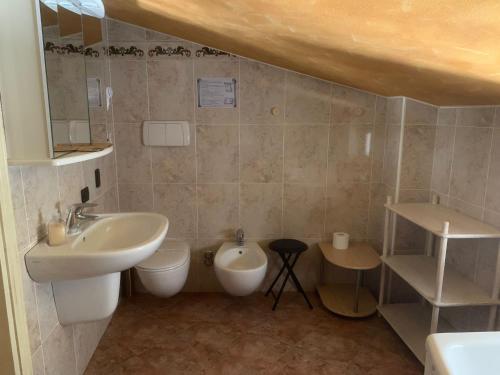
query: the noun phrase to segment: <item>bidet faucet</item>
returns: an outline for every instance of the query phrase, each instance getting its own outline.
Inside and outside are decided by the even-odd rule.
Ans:
[[[242,228],[239,228],[236,232],[236,241],[238,246],[243,246],[244,244],[244,232]]]
[[[99,217],[95,215],[90,215],[83,212],[86,208],[90,208],[98,206],[97,204],[91,203],[77,203],[79,204],[74,204],[69,208],[68,213],[66,220],[66,232],[69,234],[75,234],[80,232],[80,221],[91,220],[95,220]]]

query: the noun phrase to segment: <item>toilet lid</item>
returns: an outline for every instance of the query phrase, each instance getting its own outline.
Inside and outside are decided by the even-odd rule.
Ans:
[[[153,255],[137,265],[136,267],[144,270],[157,271],[171,269],[181,266],[187,261],[190,255],[190,252],[188,244],[182,241],[168,240],[163,247],[156,251]]]

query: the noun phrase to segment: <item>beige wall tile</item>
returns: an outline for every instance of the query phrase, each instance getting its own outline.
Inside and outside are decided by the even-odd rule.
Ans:
[[[139,122],[149,119],[148,110],[147,76],[146,61],[122,60],[111,60],[110,66],[111,72],[111,82],[113,89],[113,114],[116,122]]]
[[[34,354],[36,350],[40,347],[41,343],[40,326],[39,326],[37,306],[35,291],[35,285],[28,275],[24,260],[24,255],[20,254],[19,267],[21,268],[21,272],[23,285],[23,292],[26,314],[31,353]]]
[[[194,183],[196,180],[196,159],[195,152],[196,134],[194,125],[190,125],[191,142],[189,146],[175,147],[151,147],[152,157],[153,179],[155,183]]]
[[[239,146],[238,148],[239,134],[238,127],[226,126],[198,126],[196,130],[197,132],[197,162],[198,182],[203,183],[212,183],[237,182],[239,177],[238,158]]]
[[[400,125],[401,123],[402,113],[403,101],[401,97],[387,97],[386,116],[386,121],[387,125]]]
[[[324,195],[325,191],[324,187],[320,185],[304,184],[285,184],[284,191],[284,208],[283,217],[284,235],[287,236],[308,238],[313,237],[319,237],[323,233],[324,227],[324,204],[325,200]]]
[[[373,124],[376,99],[376,95],[347,87],[334,85],[333,90],[332,121],[333,125],[348,124]]]
[[[45,367],[45,374],[64,375],[76,375],[76,361],[75,357],[72,326],[63,327],[58,325],[44,343],[43,348],[43,352]]]
[[[151,162],[151,152],[150,147],[142,145],[142,130],[140,124],[116,124],[116,143],[117,163],[118,183],[151,183],[152,179]]]
[[[41,339],[43,343],[53,330],[55,327],[59,325],[56,309],[51,283],[35,283],[35,288],[40,329]]]
[[[283,178],[283,126],[270,127],[266,126],[255,126],[240,126],[240,176],[241,182],[281,182]]]
[[[198,196],[198,234],[199,238],[203,237],[208,238],[233,238],[235,230],[239,227],[238,216],[238,206],[239,202],[238,195],[238,184],[200,184],[197,186]]]
[[[9,167],[9,180],[11,192],[11,196],[14,212],[17,242],[18,251],[24,252],[29,244],[29,239],[27,218],[24,197],[24,191],[20,167]]]
[[[374,240],[378,246],[382,246],[385,212],[384,205],[386,201],[387,195],[390,195],[386,185],[381,183],[375,183],[370,185],[370,201],[367,232],[367,238]]]
[[[454,126],[456,125],[457,113],[457,108],[449,107],[442,107],[438,109],[438,113],[437,124],[439,126]]]
[[[224,290],[220,284],[215,274],[214,266],[208,266],[204,264],[204,255],[205,251],[217,251],[223,243],[225,241],[218,239],[199,239],[193,247],[192,256],[193,273],[196,273],[195,280],[196,278],[196,291],[203,292],[223,292]]]
[[[152,41],[170,41],[183,40],[174,36],[173,36],[158,32],[152,30],[146,29],[146,39]]]
[[[384,159],[386,143],[387,131],[387,126],[382,124],[373,126],[372,137],[371,146],[372,144],[371,177],[371,182],[377,182],[379,183],[383,181],[383,175]]]
[[[489,172],[487,185],[485,206],[492,210],[500,212],[500,129],[494,129],[493,134],[493,142],[491,150]]]
[[[67,211],[71,205],[81,202],[81,191],[85,186],[82,164],[80,163],[63,166],[58,168],[61,211],[65,219]]]
[[[495,111],[495,107],[491,106],[480,106],[474,107],[463,107],[457,109],[457,126],[468,126],[485,127],[489,127],[493,126],[493,123]]]
[[[386,97],[378,96],[376,98],[375,110],[376,110],[374,122],[375,125],[385,125],[387,121],[387,109],[388,101]]]
[[[436,124],[438,113],[438,107],[407,98],[406,100],[405,123],[407,125],[422,125],[435,126]]]
[[[152,184],[118,184],[119,192],[119,206],[121,212],[148,211],[153,211],[153,191]]]
[[[197,124],[226,125],[239,125],[239,110],[240,106],[239,93],[239,60],[237,57],[213,56],[207,56],[194,59],[195,84],[199,78],[215,78],[220,77],[229,78],[233,78],[237,80],[236,86],[236,99],[237,107],[233,108],[200,108],[196,106],[195,114]],[[196,104],[199,97],[196,96]]]
[[[148,61],[148,86],[150,115],[152,120],[186,120],[192,122],[194,118],[194,92],[193,69],[193,61],[189,58],[181,58],[177,59],[168,59]]]
[[[373,142],[373,125],[347,125],[345,126],[335,126],[330,131],[329,154],[328,169],[329,167],[328,183],[348,182],[369,182],[371,175],[371,162]]]
[[[434,151],[434,155],[433,168],[431,180],[431,188],[436,191],[442,194],[449,194],[453,148],[455,133],[455,129],[452,127],[439,126],[436,131],[436,135]]]
[[[433,163],[433,157],[435,138],[435,128],[426,126],[405,126],[403,144],[403,152],[401,166],[401,171],[400,184],[402,189],[429,189],[430,185]]]
[[[327,124],[330,120],[331,98],[331,85],[327,82],[307,76],[292,72],[287,71],[286,76],[286,98],[285,121],[288,123],[297,123],[302,125],[315,124]]]
[[[451,182],[450,195],[477,205],[482,204],[485,192],[488,155],[490,148],[492,134],[491,129],[480,129],[468,127],[457,127],[456,132]]]
[[[94,159],[83,163],[83,172],[85,185],[89,187],[90,193],[90,200],[93,200],[103,195],[111,188],[116,186],[116,175],[115,156],[113,153],[102,158]],[[96,168],[100,170],[101,185],[98,189],[95,185],[95,172]]]
[[[385,153],[384,157],[383,174],[383,181],[386,185],[396,187],[397,171],[399,155],[399,148],[401,133],[401,126],[391,126],[387,126],[386,145]]]
[[[166,216],[169,220],[169,227],[167,235],[169,237],[185,238],[186,237],[194,237],[195,233],[196,219],[196,189],[194,184],[154,184],[154,210]]]
[[[145,29],[140,27],[123,22],[111,19],[107,19],[107,28],[108,38],[110,42],[119,41],[141,41],[146,39],[146,34]]]
[[[57,217],[59,213],[59,205],[58,182],[57,169],[52,167],[23,167],[22,172],[28,221],[28,228],[31,242],[41,239],[46,234],[46,225],[53,217]]]
[[[240,87],[241,101],[241,113],[240,118],[241,124],[253,124],[262,125],[283,123],[284,117],[285,71],[281,69],[254,61],[242,59],[240,63],[240,67],[241,83]],[[273,114],[271,109],[276,109],[279,113]]]
[[[37,351],[33,353],[32,357],[33,375],[45,375],[45,372],[43,360],[43,351],[41,345],[37,350]]]
[[[240,226],[244,229],[246,236],[258,238],[268,238],[279,237],[282,231],[282,198],[283,188],[281,184],[266,183],[268,184],[241,184],[240,191]]]
[[[333,184],[328,186],[326,221],[326,233],[331,233],[340,231],[349,233],[352,239],[362,239],[366,238],[367,232],[369,194],[369,184],[343,182]]]
[[[90,322],[88,323],[82,323],[73,325],[73,335],[74,340],[77,372],[77,374],[83,374],[86,368],[88,363],[94,352],[100,338],[97,334],[96,322]]]
[[[320,126],[310,127],[312,126],[289,126],[285,128],[285,150],[284,154],[285,178],[285,182],[302,183],[324,183],[325,179],[327,157],[328,135],[328,128]]]

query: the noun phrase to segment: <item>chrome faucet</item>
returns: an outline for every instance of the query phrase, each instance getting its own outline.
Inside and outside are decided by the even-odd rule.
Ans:
[[[86,208],[97,207],[97,204],[91,203],[80,203],[72,205],[69,209],[68,214],[66,220],[66,230],[67,234],[76,234],[80,232],[80,221],[94,220],[98,219],[98,216],[94,215],[87,214],[83,212]]]
[[[243,246],[244,244],[244,232],[242,228],[239,228],[236,232],[236,241],[238,246]]]

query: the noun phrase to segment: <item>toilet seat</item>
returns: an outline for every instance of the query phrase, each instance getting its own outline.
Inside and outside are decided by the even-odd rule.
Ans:
[[[167,240],[164,246],[155,252],[152,256],[135,266],[138,269],[145,272],[159,272],[176,269],[183,266],[190,258],[190,253],[188,244],[182,241],[171,240]]]

